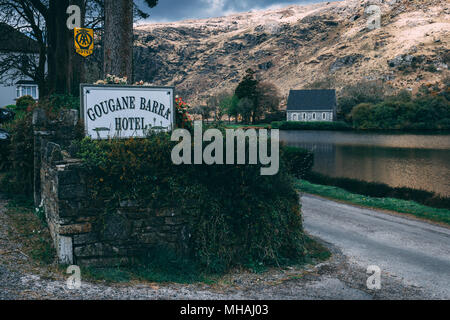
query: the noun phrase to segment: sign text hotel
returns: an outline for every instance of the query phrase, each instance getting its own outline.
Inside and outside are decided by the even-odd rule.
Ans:
[[[93,139],[124,138],[137,137],[145,137],[148,131],[152,129],[169,131],[173,129],[175,120],[174,99],[174,89],[170,87],[123,86],[121,85],[81,85],[81,91],[82,111],[86,134]]]

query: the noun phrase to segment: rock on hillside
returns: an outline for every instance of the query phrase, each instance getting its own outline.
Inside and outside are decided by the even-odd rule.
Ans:
[[[248,67],[253,68],[260,79],[271,81],[277,85],[284,96],[293,88],[301,88],[322,83],[339,88],[363,80],[377,80],[385,82],[395,88],[408,88],[415,90],[423,83],[434,83],[447,76],[450,62],[449,42],[450,18],[450,3],[437,0],[374,0],[368,1],[348,0],[303,6],[291,6],[280,9],[255,11],[202,20],[192,20],[170,23],[145,24],[136,26],[135,57],[135,77],[159,85],[175,85],[178,91],[193,103],[202,103],[206,97],[218,91],[234,89]],[[369,31],[367,24],[369,15],[364,12],[373,3],[381,8],[381,28]]]

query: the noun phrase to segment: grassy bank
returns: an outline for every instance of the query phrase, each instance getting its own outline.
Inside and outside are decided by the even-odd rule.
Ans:
[[[287,121],[279,121],[271,123],[271,129],[288,130],[329,130],[348,131],[354,129],[350,125],[344,122],[336,121],[338,122],[309,122]]]
[[[270,124],[257,124],[253,125],[249,124],[227,124],[224,126],[228,129],[266,129],[270,128]]]
[[[297,180],[295,185],[300,191],[346,202],[366,207],[386,210],[409,214],[419,218],[426,219],[431,221],[450,225],[450,210],[433,208],[422,205],[415,202],[391,198],[378,198],[365,196],[348,192],[338,187],[326,186],[313,184],[304,180]]]
[[[308,172],[306,180],[313,184],[331,186],[337,187],[349,192],[375,198],[391,198],[417,202],[418,203],[425,206],[450,210],[450,198],[429,191],[404,187],[392,187],[384,183],[372,182],[343,177],[333,177],[321,174],[317,172]]]
[[[56,256],[49,230],[46,223],[44,213],[41,211],[35,211],[33,205],[33,200],[26,197],[15,196],[14,199],[9,200],[6,210],[6,214],[11,222],[14,229],[9,230],[13,233],[9,234],[10,239],[18,240],[21,244],[21,253],[32,259],[36,263],[43,266],[48,266],[52,264]]]

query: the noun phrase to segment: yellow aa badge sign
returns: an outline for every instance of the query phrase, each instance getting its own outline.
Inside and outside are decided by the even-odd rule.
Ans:
[[[75,28],[74,31],[74,35],[75,49],[77,53],[84,57],[85,57],[89,56],[93,54],[94,46],[94,34],[93,29],[79,28]]]

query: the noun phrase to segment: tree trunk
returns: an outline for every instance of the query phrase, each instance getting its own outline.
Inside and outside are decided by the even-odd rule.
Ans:
[[[45,75],[47,62],[47,54],[46,45],[43,41],[40,46],[39,58],[39,62],[38,67],[36,71],[36,80],[38,84],[39,96],[44,97],[48,95],[48,88]]]
[[[75,49],[74,36],[74,30],[69,31],[68,46],[69,53],[68,72],[68,76],[69,80],[68,87],[68,92],[74,96],[79,96],[80,92],[79,84],[84,82],[85,76],[85,61],[90,57],[83,57],[76,53]],[[85,5],[84,7],[85,0],[70,0],[69,3],[71,5],[78,5],[81,9],[81,26],[84,27],[85,15]]]
[[[133,79],[133,20],[133,0],[105,0],[105,16],[104,39],[104,72],[105,76],[109,74],[121,77],[127,77],[130,84]]]
[[[48,94],[57,93],[65,93],[65,89],[67,86],[67,77],[63,76],[68,59],[67,52],[68,51],[63,48],[68,44],[64,36],[68,31],[64,19],[68,5],[68,0],[50,0],[48,12],[48,17],[46,22],[47,26],[48,56]]]
[[[48,16],[46,24],[48,35],[48,86],[47,90],[49,94],[70,94],[78,96],[79,92],[79,86],[81,79],[82,71],[84,63],[83,58],[76,53],[74,47],[74,31],[67,28],[66,24],[68,16],[66,12],[69,5],[74,4],[79,5],[84,13],[83,0],[49,0]]]

